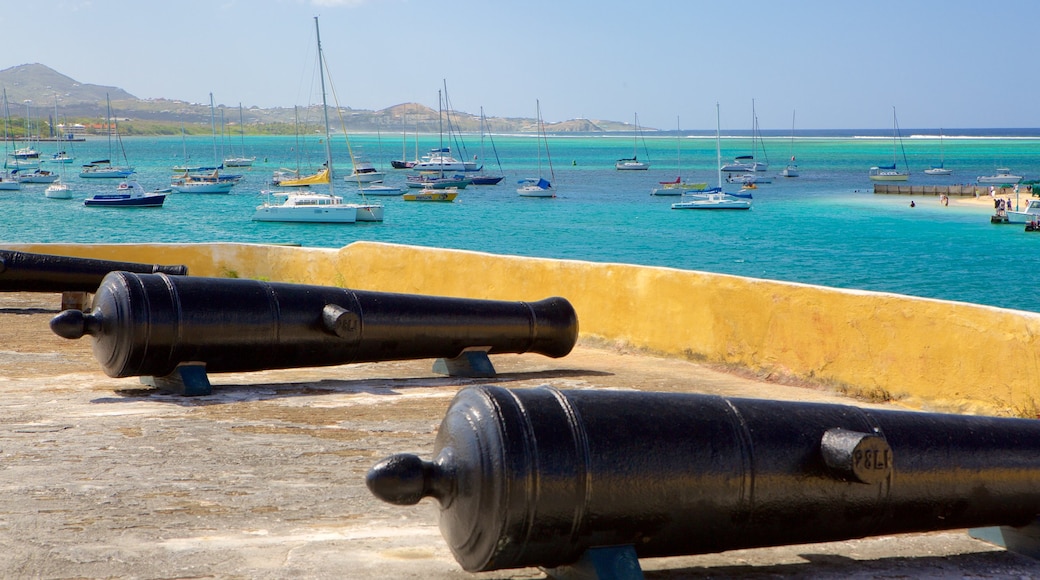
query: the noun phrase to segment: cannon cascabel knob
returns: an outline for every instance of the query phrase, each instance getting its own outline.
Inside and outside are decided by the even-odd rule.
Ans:
[[[371,468],[366,476],[366,485],[374,495],[386,502],[397,505],[414,505],[425,497],[436,497],[440,495],[436,489],[438,470],[434,463],[425,461],[413,454],[396,454],[381,461]]]
[[[50,326],[53,332],[59,336],[68,339],[79,339],[85,334],[95,335],[100,328],[100,320],[96,315],[88,313],[75,309],[70,309],[61,312],[50,321]]]

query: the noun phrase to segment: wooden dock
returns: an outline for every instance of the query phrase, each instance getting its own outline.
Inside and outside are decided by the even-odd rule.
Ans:
[[[966,184],[944,185],[905,185],[885,183],[874,183],[874,194],[915,195],[919,196],[932,195],[939,196],[944,194],[951,197],[957,196],[964,197],[973,197],[989,194],[989,185]],[[1020,193],[1032,195],[1032,185],[1025,185],[1020,187]],[[1005,195],[1013,186],[1003,185],[996,188],[1002,190],[1001,195]]]

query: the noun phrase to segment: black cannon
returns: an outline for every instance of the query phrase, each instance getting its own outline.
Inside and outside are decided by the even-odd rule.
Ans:
[[[169,375],[182,364],[201,363],[207,372],[232,372],[428,358],[457,358],[471,348],[489,354],[531,352],[559,358],[569,353],[577,339],[577,318],[571,304],[561,297],[532,302],[511,302],[358,291],[342,288],[246,280],[113,272],[106,276],[96,293],[89,313],[68,309],[51,320],[51,329],[67,339],[93,335],[93,351],[105,373],[113,377]]]
[[[103,278],[109,273],[115,271],[126,271],[140,273],[163,273],[171,275],[187,275],[187,267],[183,265],[160,265],[30,253],[6,250],[0,250],[0,291],[9,292],[94,292],[100,285]]]
[[[725,398],[706,395],[541,388],[518,390],[486,386],[462,389],[451,404],[439,428],[432,462],[407,454],[393,455],[371,468],[367,485],[379,499],[408,506],[427,496],[440,501],[440,529],[459,563],[469,572],[535,566],[550,568],[588,563],[588,553],[608,547],[629,549],[635,558],[712,553],[735,549],[843,540],[876,535],[998,525],[1024,526],[1040,515],[1040,421],[867,409],[849,406]]]

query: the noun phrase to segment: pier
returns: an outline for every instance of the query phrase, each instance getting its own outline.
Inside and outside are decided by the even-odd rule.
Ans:
[[[874,183],[874,194],[919,195],[941,195],[967,197],[975,197],[979,195],[988,195],[990,185],[986,184],[925,185],[903,185],[884,183]],[[1032,194],[1032,185],[1020,186],[1020,193]],[[996,188],[1011,190],[1013,186],[1001,185]]]

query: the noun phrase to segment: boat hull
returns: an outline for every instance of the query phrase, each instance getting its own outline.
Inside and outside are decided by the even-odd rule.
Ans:
[[[547,189],[535,186],[531,186],[527,187],[522,187],[517,189],[517,193],[522,197],[547,198],[552,198],[556,197],[556,193],[554,189]]]
[[[474,176],[470,178],[472,185],[496,185],[501,182],[504,176]]]
[[[91,207],[130,207],[134,208],[155,207],[162,207],[165,199],[165,194],[150,194],[140,197],[135,197],[119,195],[98,195],[84,200],[84,205]]]
[[[402,195],[404,191],[402,188],[389,186],[376,185],[372,186],[362,187],[358,189],[359,193],[371,196],[397,196]]]
[[[103,178],[124,179],[130,176],[134,173],[133,169],[100,169],[102,170],[88,171],[83,171],[78,175],[82,178]]]
[[[353,223],[357,222],[358,210],[355,206],[333,207],[296,207],[288,208],[277,206],[271,206],[267,207],[261,206],[254,212],[253,221],[272,222],[319,223]]]
[[[171,190],[176,193],[199,194],[228,194],[234,185],[234,182],[227,182],[219,181],[211,183],[191,183],[175,184],[171,185]]]
[[[648,170],[650,165],[647,163],[635,161],[617,161],[615,164],[615,170],[625,171]]]
[[[442,202],[453,202],[457,196],[457,191],[437,190],[426,190],[415,193],[405,193],[402,198],[406,201],[419,201]]]

